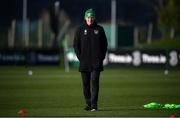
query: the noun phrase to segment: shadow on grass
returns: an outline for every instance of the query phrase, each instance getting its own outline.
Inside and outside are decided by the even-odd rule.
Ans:
[[[135,108],[131,107],[133,108],[125,107],[120,107],[116,108],[102,108],[97,111],[120,111],[133,110],[144,110],[144,108],[138,107],[140,108],[134,107]]]

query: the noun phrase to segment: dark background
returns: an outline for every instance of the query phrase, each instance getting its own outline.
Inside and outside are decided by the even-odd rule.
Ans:
[[[132,22],[139,25],[144,25],[150,22],[150,21],[156,23],[157,15],[156,10],[155,12],[155,7],[158,6],[158,0],[117,0],[117,20],[126,21]],[[84,11],[88,8],[94,8],[96,12],[96,16],[97,20],[102,21],[109,21],[110,23],[111,13],[111,0],[60,0],[60,9],[63,9],[69,16],[71,20],[75,23],[80,23],[83,19],[83,15]],[[3,27],[7,27],[10,23],[11,20],[14,19],[22,20],[22,12],[23,0],[2,0],[0,4],[0,24],[1,28]],[[39,16],[43,9],[49,9],[53,8],[55,0],[28,0],[28,17],[32,20],[36,20]]]

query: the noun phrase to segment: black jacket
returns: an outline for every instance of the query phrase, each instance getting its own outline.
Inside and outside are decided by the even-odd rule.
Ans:
[[[90,72],[93,70],[97,70],[102,71],[103,69],[103,61],[105,57],[107,49],[107,41],[106,36],[104,30],[101,26],[97,25],[95,21],[91,26],[88,26],[84,21],[84,24],[77,29],[74,40],[74,46],[75,52],[80,62],[79,72],[80,71],[85,71]]]

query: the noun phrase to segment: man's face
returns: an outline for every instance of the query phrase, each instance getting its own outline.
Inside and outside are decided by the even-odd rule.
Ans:
[[[94,18],[91,16],[89,16],[85,18],[86,22],[88,26],[92,25],[94,21]]]

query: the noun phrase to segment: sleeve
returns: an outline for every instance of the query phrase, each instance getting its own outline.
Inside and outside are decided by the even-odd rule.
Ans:
[[[75,34],[73,45],[77,58],[80,60],[81,49],[80,38],[79,32],[79,28],[78,28]]]
[[[107,40],[104,29],[102,27],[102,38],[101,36],[102,40],[101,38],[102,42],[102,48],[103,60],[105,58],[107,50],[107,46],[108,46]]]

